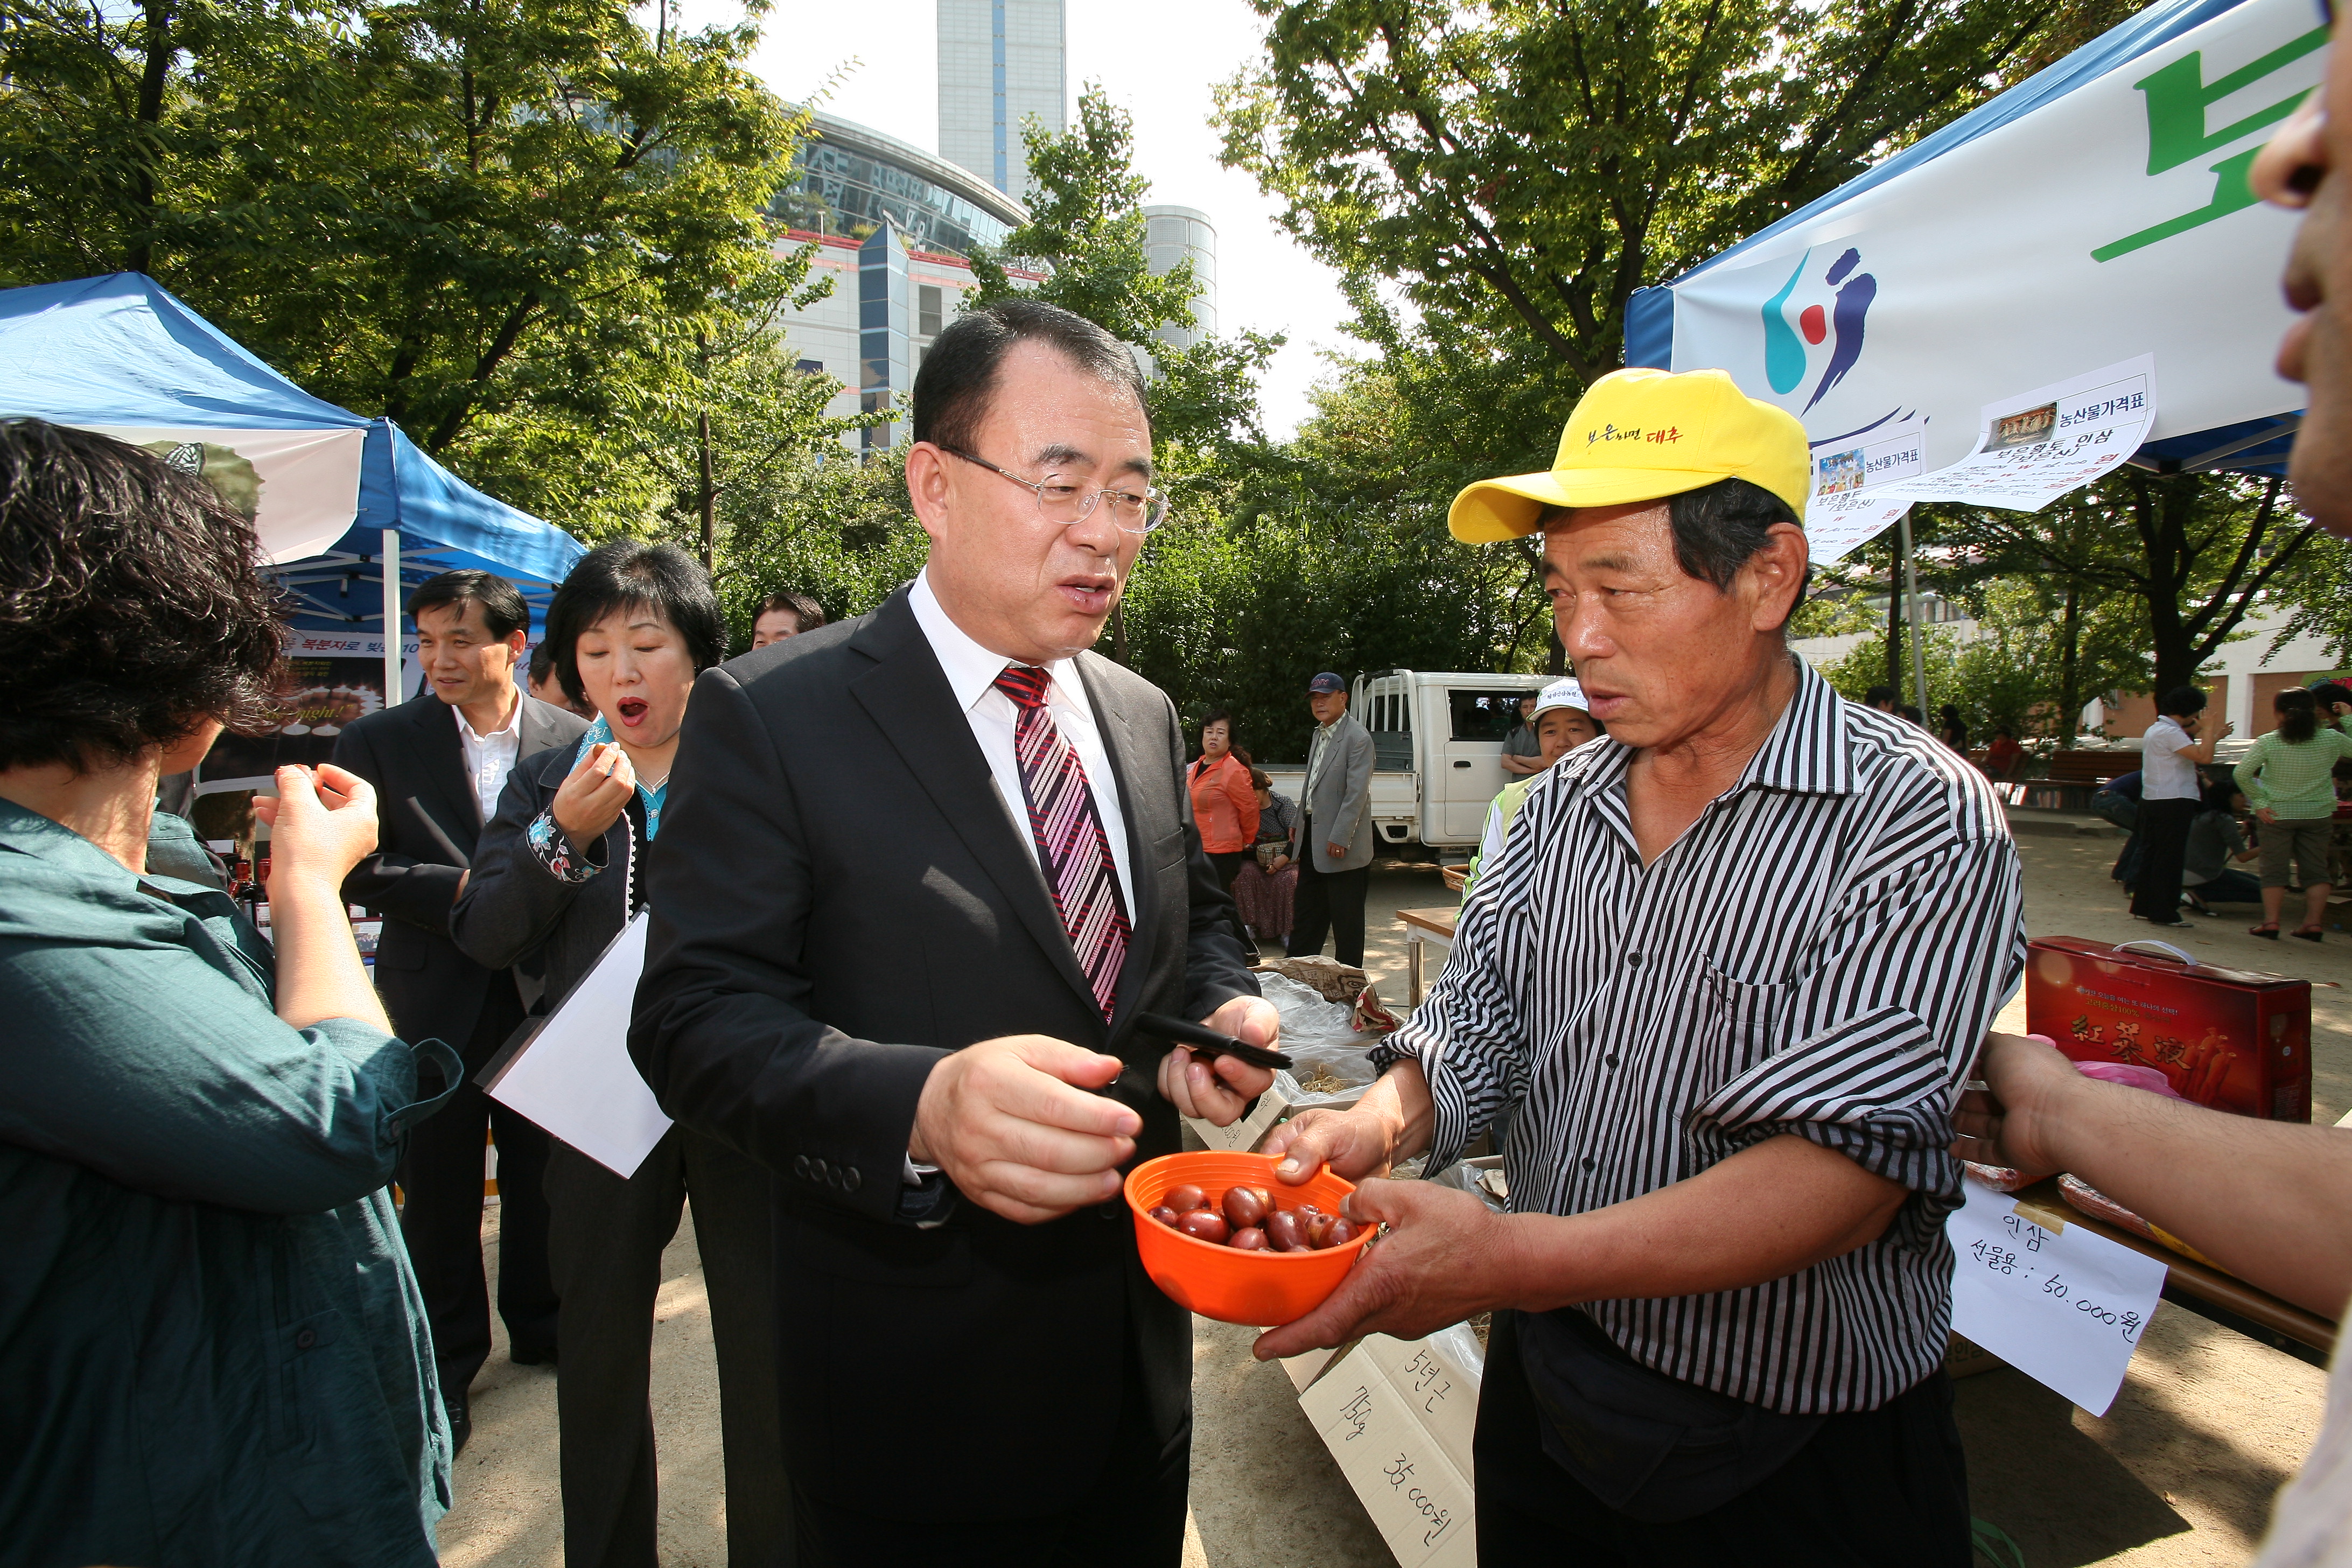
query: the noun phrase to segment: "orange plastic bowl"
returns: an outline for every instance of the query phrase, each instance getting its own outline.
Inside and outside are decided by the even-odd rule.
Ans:
[[[1221,1205],[1224,1193],[1234,1185],[1262,1185],[1274,1194],[1277,1207],[1295,1207],[1307,1200],[1334,1214],[1354,1185],[1323,1168],[1303,1184],[1286,1185],[1275,1178],[1273,1156],[1245,1152],[1196,1152],[1162,1156],[1139,1165],[1127,1177],[1123,1190],[1133,1215],[1141,1262],[1150,1278],[1171,1298],[1197,1314],[1230,1323],[1265,1327],[1289,1323],[1315,1309],[1339,1287],[1371,1233],[1338,1247],[1286,1253],[1240,1251],[1192,1237],[1150,1218],[1150,1212],[1176,1185],[1200,1185],[1213,1206]]]

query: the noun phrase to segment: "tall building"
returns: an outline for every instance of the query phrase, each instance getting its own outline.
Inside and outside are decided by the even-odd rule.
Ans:
[[[811,276],[833,278],[828,297],[788,313],[783,331],[803,371],[833,376],[842,386],[826,411],[835,416],[889,409],[902,417],[853,433],[845,440],[856,451],[887,450],[910,434],[903,417],[913,377],[927,350],[974,283],[968,258],[975,247],[998,245],[1028,217],[1024,208],[967,171],[869,128],[819,112],[814,134],[796,154],[794,179],[771,202],[770,212],[788,227],[781,244],[816,246]]]
[[[941,157],[975,174],[1014,199],[1024,200],[1029,187],[1022,132],[1025,119],[1033,115],[1048,130],[1058,134],[1066,129],[1064,0],[937,0],[939,144]]]
[[[1195,323],[1190,331],[1164,325],[1154,335],[1156,341],[1176,348],[1186,348],[1218,330],[1216,277],[1215,230],[1207,214],[1184,205],[1146,205],[1146,255],[1148,269],[1153,276],[1164,275],[1181,262],[1190,261],[1198,289],[1192,302]]]

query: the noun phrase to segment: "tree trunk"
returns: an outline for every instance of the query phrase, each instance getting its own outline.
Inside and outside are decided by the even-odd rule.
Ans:
[[[2057,718],[2056,737],[2062,746],[2069,744],[2077,732],[2077,717],[2084,703],[2079,685],[2079,636],[2081,600],[2080,584],[2073,578],[2068,579],[2062,623],[2059,704],[2061,710]]]
[[[701,542],[701,562],[707,574],[715,574],[716,489],[714,480],[710,422],[706,409],[698,415],[698,439],[699,457],[699,503]]]
[[[135,118],[138,126],[135,187],[139,216],[125,251],[125,269],[141,273],[152,273],[154,230],[156,226],[154,161],[159,150],[158,133],[170,64],[175,50],[172,38],[170,0],[143,0],[144,21],[143,64]]]
[[[2146,595],[2151,647],[2154,657],[2154,693],[2158,696],[2192,682],[2198,661],[2191,633],[2183,621],[2179,594],[2186,588],[2191,563],[2183,514],[2193,504],[2189,491],[2194,483],[2133,474],[2135,509],[2146,554],[2146,569],[2154,591]]]
[[[1114,603],[1110,622],[1112,643],[1110,657],[1114,662],[1123,667],[1128,665],[1128,647],[1124,622],[1123,601]]]
[[[1554,678],[1567,674],[1567,658],[1555,617],[1551,625],[1547,653],[1545,672]]]
[[[1898,710],[1903,706],[1901,695],[1905,688],[1903,658],[1904,602],[1900,558],[1898,554],[1890,567],[1890,595],[1886,643],[1887,672],[1886,684],[1896,695],[1895,705]]]

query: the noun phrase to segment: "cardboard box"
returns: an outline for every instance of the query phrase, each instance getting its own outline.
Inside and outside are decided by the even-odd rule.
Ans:
[[[1300,1405],[1378,1526],[1402,1568],[1473,1568],[1476,1561],[1473,1447],[1480,1374],[1475,1337],[1459,1327],[1426,1340],[1407,1342],[1373,1334],[1333,1360],[1301,1394]]]
[[[2072,1059],[2118,1061],[2158,1068],[2182,1097],[2212,1108],[2263,1119],[2310,1121],[2310,982],[2282,975],[2179,960],[2154,942],[2126,944],[2134,951],[2078,938],[2053,937],[2030,942],[2026,984],[2028,1029],[2052,1038]]]

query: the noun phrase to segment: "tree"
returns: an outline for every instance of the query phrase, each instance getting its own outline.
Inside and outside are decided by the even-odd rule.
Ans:
[[[1574,391],[1621,363],[1623,311],[1630,295],[1765,226],[1983,99],[1996,76],[2051,25],[2048,9],[2029,0],[1839,0],[1799,6],[1759,0],[1251,0],[1267,24],[1265,61],[1219,89],[1225,158],[1286,202],[1286,225],[1310,250],[1352,278],[1388,281],[1421,316],[1500,343],[1530,346]]]
[[[1024,130],[1031,180],[1030,219],[996,249],[982,251],[972,259],[976,283],[967,303],[979,306],[1021,293],[1060,307],[1098,324],[1122,341],[1149,350],[1153,375],[1151,408],[1155,445],[1168,467],[1171,447],[1191,447],[1213,457],[1264,441],[1257,416],[1255,379],[1286,339],[1245,331],[1232,338],[1207,336],[1183,350],[1153,340],[1162,327],[1194,327],[1192,302],[1199,288],[1188,260],[1158,276],[1149,270],[1143,204],[1150,185],[1132,170],[1131,116],[1110,101],[1098,83],[1087,83],[1080,98],[1077,126],[1057,136],[1033,121]],[[1045,272],[1035,282],[1013,274],[1015,268]]]
[[[2124,595],[2137,601],[2149,654],[2152,689],[2160,692],[2192,683],[2202,664],[2239,634],[2249,614],[2274,601],[2273,589],[2304,581],[2293,569],[2321,531],[2294,511],[2281,479],[2223,474],[2159,474],[2129,466],[2036,513],[1943,507],[1929,508],[1937,543],[1968,551],[1984,574],[2046,573],[2069,588],[2065,620],[2080,620],[2081,600],[2092,589]]]
[[[688,34],[641,26],[625,0],[281,0],[273,5],[145,0],[136,8],[86,7],[70,0],[0,0],[0,184],[16,197],[0,225],[0,280],[27,283],[132,267],[150,272],[308,390],[361,413],[394,416],[425,447],[506,500],[592,532],[638,525],[660,499],[660,479],[617,434],[617,414],[663,367],[664,333],[769,263],[765,204],[784,182],[800,121],[743,70],[757,34],[751,23]]]
[[[720,502],[751,501],[777,470],[813,457],[828,456],[841,434],[887,418],[882,415],[826,416],[825,409],[842,387],[832,376],[799,371],[782,335],[786,313],[829,293],[832,279],[807,280],[813,249],[804,246],[787,251],[715,302],[711,310],[668,329],[667,375],[638,390],[628,410],[629,436],[672,497],[665,510],[673,523],[688,523],[706,569],[718,574]]]

